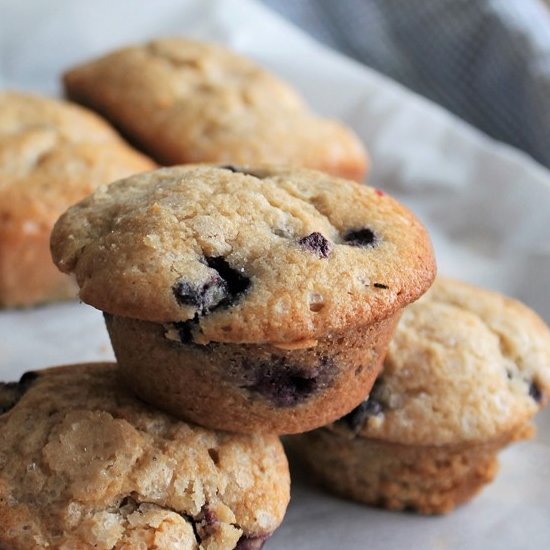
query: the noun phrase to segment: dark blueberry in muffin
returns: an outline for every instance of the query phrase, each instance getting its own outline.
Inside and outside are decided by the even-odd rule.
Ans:
[[[542,400],[542,393],[539,386],[534,382],[532,382],[529,386],[529,395],[539,404]]]
[[[225,282],[225,288],[226,294],[223,300],[217,305],[229,305],[238,299],[250,286],[250,279],[237,270],[231,267],[224,257],[220,256],[216,257],[205,258],[208,266],[218,272],[219,277]]]
[[[193,284],[186,281],[178,281],[172,286],[172,291],[179,305],[189,305],[196,308],[199,315],[203,315],[221,306],[229,305],[238,299],[241,294],[246,291],[250,284],[250,280],[237,270],[232,268],[224,258],[220,256],[218,257],[204,258],[207,265],[216,272],[207,281],[197,284]]]
[[[32,384],[38,377],[38,372],[30,371],[23,374],[19,382],[0,383],[0,414],[3,414],[13,408]]]
[[[368,417],[377,416],[383,412],[383,407],[381,403],[374,399],[369,399],[363,402],[347,415],[340,419],[345,422],[352,431],[355,431],[362,427],[365,421]]]
[[[262,363],[248,366],[247,368],[254,371],[254,381],[244,385],[248,390],[260,394],[278,407],[289,407],[294,406],[306,400],[326,383],[326,374],[328,363],[327,359],[322,357],[316,370],[306,370],[288,363],[286,359],[279,357],[268,363]]]
[[[321,233],[317,232],[313,232],[299,240],[299,244],[308,250],[317,254],[322,258],[327,258],[330,254],[332,250],[332,245]]]
[[[187,344],[193,343],[193,332],[196,327],[198,323],[198,318],[197,314],[194,318],[186,321],[173,323],[174,328],[177,330],[179,339],[182,344]]]
[[[227,295],[227,284],[217,273],[205,282],[201,284],[193,284],[183,281],[178,281],[172,288],[173,293],[179,305],[189,305],[197,308],[200,313],[204,313],[210,310],[222,301]]]
[[[248,537],[244,535],[238,540],[235,550],[261,550],[263,547],[269,535],[264,535],[253,537]]]
[[[368,228],[361,228],[359,229],[353,229],[346,232],[343,238],[346,244],[351,246],[362,247],[373,247],[377,245],[379,241],[377,236],[374,231]]]

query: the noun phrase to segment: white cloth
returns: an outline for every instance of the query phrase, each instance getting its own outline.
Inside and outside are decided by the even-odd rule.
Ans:
[[[550,35],[550,10],[538,0],[263,0],[266,4],[275,8],[321,40],[442,105],[495,138],[520,148],[550,168]]]
[[[522,153],[492,141],[438,107],[359,64],[323,48],[256,3],[245,0],[99,0],[92,2],[61,0],[26,2],[0,0],[0,86],[54,93],[59,90],[59,74],[70,65],[124,43],[172,33],[220,41],[253,58],[293,83],[319,112],[341,118],[355,128],[371,152],[373,164],[370,181],[406,202],[430,228],[441,271],[518,296],[550,320],[550,296],[547,288],[550,272],[550,180],[549,173]],[[550,414],[540,417],[540,436],[536,443],[519,444],[503,454],[502,474],[478,499],[447,517],[434,519],[379,511],[330,497],[306,484],[295,471],[292,502],[285,522],[267,546],[270,550],[401,549],[536,550],[550,547],[548,521],[550,506]],[[18,312],[0,312],[0,379],[14,379],[25,370],[66,363],[113,357],[100,313],[86,306],[74,302]]]

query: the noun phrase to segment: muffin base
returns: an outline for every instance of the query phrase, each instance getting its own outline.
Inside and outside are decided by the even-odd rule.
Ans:
[[[329,423],[349,412],[365,398],[380,371],[389,340],[400,315],[394,315],[370,326],[355,328],[343,334],[330,335],[318,341],[297,343],[287,345],[210,343],[205,345],[178,342],[167,338],[167,329],[164,325],[116,316],[106,315],[106,323],[123,379],[142,399],[177,416],[206,427],[242,433],[265,432],[281,434],[300,433]]]
[[[493,441],[441,446],[413,446],[374,440],[358,437],[351,439],[325,428],[288,439],[287,443],[325,488],[340,496],[371,505],[392,510],[409,510],[424,514],[442,514],[450,512],[458,505],[471,499],[488,483],[492,481],[498,471],[497,453],[510,442],[532,436],[533,427],[527,424]]]

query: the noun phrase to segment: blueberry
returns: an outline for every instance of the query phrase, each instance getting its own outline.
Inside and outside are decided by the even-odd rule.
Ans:
[[[308,250],[317,254],[322,258],[328,258],[332,250],[332,245],[321,233],[317,232],[313,232],[299,240],[299,244]]]
[[[191,306],[197,309],[197,315],[204,315],[216,308],[231,305],[250,287],[250,279],[229,265],[223,256],[217,257],[206,257],[204,261],[215,272],[205,282],[193,284],[186,281],[180,280],[173,285],[172,292],[178,304]]]
[[[28,371],[23,374],[18,383],[19,387],[24,394],[29,388],[36,380],[39,376],[39,373],[34,371]]]
[[[10,410],[17,402],[19,398],[19,394],[18,387],[17,383],[13,382],[9,383],[0,383],[0,415]]]
[[[353,229],[346,232],[343,238],[346,244],[351,246],[362,247],[373,247],[378,245],[379,240],[376,234],[371,229],[367,228],[361,228],[359,229]]]
[[[341,419],[341,421],[345,422],[352,431],[356,431],[361,428],[365,421],[368,417],[377,416],[383,412],[383,405],[377,400],[373,398],[369,398]]]
[[[207,505],[204,505],[201,510],[201,521],[205,523],[206,525],[211,526],[215,525],[218,523],[218,519],[215,513],[211,510],[209,508]]]
[[[348,414],[340,419],[339,422],[344,422],[352,431],[356,431],[360,429],[368,417],[377,416],[383,413],[384,407],[380,398],[382,383],[381,379],[378,379],[374,384],[372,389],[367,399],[360,404]]]
[[[328,371],[331,365],[327,358],[322,356],[316,369],[312,370],[307,370],[292,364],[284,357],[274,357],[271,361],[252,364],[245,364],[245,369],[252,372],[251,381],[242,385],[249,391],[260,394],[278,407],[292,407],[306,400],[326,384]]]
[[[542,396],[543,398],[542,392],[539,386],[534,382],[532,382],[529,386],[529,395],[536,401],[534,402],[540,403],[542,400]]]
[[[261,550],[270,535],[262,535],[251,537],[244,535],[238,540],[235,550]]]
[[[226,294],[224,298],[218,305],[226,306],[231,304],[239,298],[250,286],[250,279],[242,274],[242,273],[231,267],[224,257],[220,256],[216,257],[207,257],[206,260],[208,266],[216,271],[221,279],[225,282],[225,286]]]
[[[217,530],[219,521],[215,513],[211,510],[209,508],[207,504],[202,506],[201,511],[195,521],[196,527],[196,532],[199,537],[198,541],[199,540],[203,540],[212,534]]]
[[[173,293],[179,305],[188,305],[197,308],[200,313],[204,313],[212,309],[227,296],[227,283],[217,273],[201,284],[192,284],[185,281],[179,281],[174,284],[172,288]]]
[[[178,332],[179,339],[181,343],[187,344],[193,342],[193,337],[194,319],[186,321],[173,323],[174,327]]]
[[[13,408],[30,387],[39,375],[37,372],[31,371],[24,373],[18,382],[0,383],[0,414],[3,414]]]

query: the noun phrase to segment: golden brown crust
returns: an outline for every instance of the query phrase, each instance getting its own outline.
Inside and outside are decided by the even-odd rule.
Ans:
[[[240,538],[268,536],[281,522],[289,499],[289,477],[286,459],[279,441],[275,436],[245,436],[211,431],[176,420],[143,404],[116,383],[116,369],[114,364],[90,364],[43,370],[33,382],[26,381],[26,390],[16,405],[0,417],[0,525],[0,546],[16,550],[47,548],[69,548],[111,550],[125,550],[129,548],[198,549],[201,537],[201,549],[234,549]]]
[[[482,442],[500,438],[502,433],[513,432],[528,421],[550,398],[550,330],[534,312],[519,302],[497,293],[447,278],[439,278],[424,296],[405,310],[388,349],[382,377],[377,386],[376,397],[383,407],[383,414],[368,418],[360,430],[362,436],[396,443],[416,445],[458,445],[467,442]]]
[[[246,59],[215,45],[171,37],[121,49],[68,71],[63,78],[69,97],[99,111],[161,163],[172,164],[203,162],[234,162],[244,164],[270,163],[315,168],[344,177],[363,180],[368,160],[359,140],[351,131],[335,121],[321,119],[311,114],[298,96],[289,86]]]
[[[107,316],[107,326],[123,378],[141,398],[177,416],[207,427],[242,433],[298,433],[313,429],[336,419],[354,408],[369,391],[381,368],[382,361],[398,315],[366,327],[362,326],[317,341],[314,346],[299,350],[285,350],[269,345],[212,344],[205,346],[181,342],[167,338],[167,331],[162,325],[122,318]]]
[[[533,428],[527,424],[517,432],[502,435],[500,439],[480,444],[471,444],[452,446],[410,446],[359,437],[351,439],[324,429],[293,437],[290,443],[307,466],[327,489],[346,498],[392,510],[411,510],[424,514],[441,514],[450,512],[458,505],[471,499],[488,483],[493,480],[498,470],[497,452],[512,441],[529,437]]]
[[[416,218],[395,200],[368,187],[310,170],[268,169],[241,171],[204,165],[167,168],[129,178],[104,188],[67,211],[58,221],[51,237],[54,260],[61,270],[75,273],[81,288],[81,299],[99,309],[119,316],[162,323],[196,319],[194,334],[196,342],[273,343],[284,344],[341,332],[359,324],[368,325],[388,317],[426,291],[435,276],[435,263],[428,235]],[[356,231],[372,240],[358,243],[354,237]]]
[[[91,192],[100,185],[125,176],[153,168],[154,163],[128,147],[108,125],[94,114],[68,103],[15,92],[0,92],[0,306],[27,306],[37,303],[76,295],[74,282],[59,273],[51,261],[49,249],[49,235],[54,222],[65,209]]]
[[[530,437],[533,432],[531,421],[535,413],[547,403],[550,393],[550,331],[543,321],[525,305],[499,294],[449,279],[439,278],[425,296],[405,309],[388,348],[382,374],[366,402],[339,421],[319,430],[291,439],[291,443],[326,486],[342,495],[364,502],[393,509],[413,508],[423,513],[444,513],[470,498],[492,479],[496,470],[498,451],[511,442]]]

